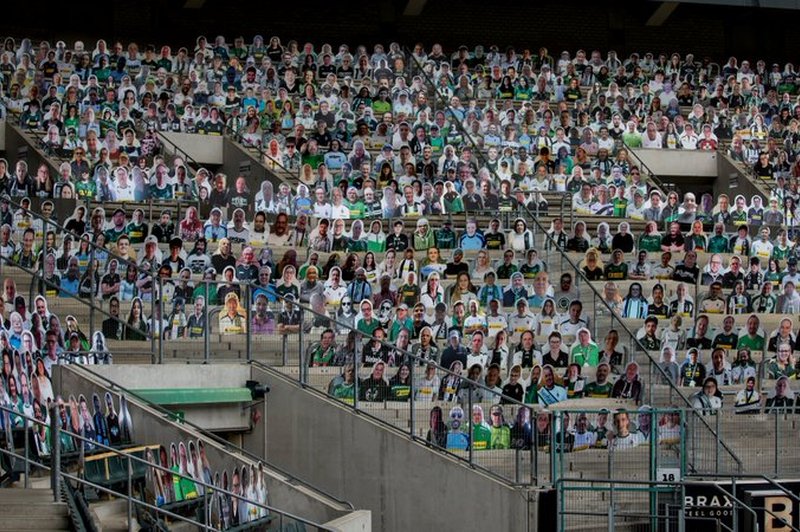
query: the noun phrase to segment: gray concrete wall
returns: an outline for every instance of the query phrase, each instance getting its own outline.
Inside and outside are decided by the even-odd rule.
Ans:
[[[24,134],[13,124],[9,121],[1,121],[0,128],[3,145],[9,165],[9,171],[13,173],[17,160],[25,160],[28,165],[30,174],[35,176],[38,166],[43,163],[48,166],[51,176],[56,177],[58,172],[58,167],[54,164],[53,159],[47,157],[39,147],[32,144]],[[75,199],[65,200],[56,198],[52,200],[56,219],[62,221],[73,214],[75,207]],[[39,206],[43,200],[35,197],[31,199],[32,211],[39,212]]]
[[[240,175],[245,177],[249,188],[254,194],[260,190],[261,184],[264,180],[270,181],[276,193],[281,182],[281,179],[263,165],[259,159],[253,152],[249,151],[227,137],[223,139],[223,162],[221,171],[227,175],[229,179]]]
[[[220,165],[223,161],[223,137],[219,136],[199,136],[195,134],[168,132],[160,132],[161,136],[167,139],[169,142],[162,142],[162,149],[168,153],[174,155],[175,147],[181,152],[200,164],[209,165]]]
[[[639,148],[632,150],[656,176],[685,176],[712,177],[717,175],[717,152],[712,151],[670,150],[665,150],[654,148]]]
[[[166,366],[162,365],[118,365],[96,366],[96,372],[115,382],[124,382],[126,387],[131,390],[144,389],[187,388],[218,388],[245,387],[250,374],[249,366],[244,365],[232,364],[228,365],[214,365],[214,372],[208,371],[207,366],[197,365]],[[242,409],[242,403],[229,404],[187,405],[165,406],[171,410],[182,412],[186,420],[212,432],[247,431],[252,427],[248,409]],[[172,368],[181,368],[178,372]]]
[[[353,502],[356,507],[372,510],[373,530],[391,531],[422,530],[493,530],[536,531],[536,493],[510,487],[409,439],[334,402],[305,390],[276,372],[254,369],[253,378],[269,385],[271,390],[267,397],[267,455],[271,461],[294,472],[328,491]],[[255,432],[243,438],[245,449],[261,449],[263,437]]]
[[[754,194],[761,194],[766,205],[768,199],[759,187],[756,187],[749,177],[745,176],[737,166],[725,155],[720,155],[717,161],[718,165],[717,178],[714,184],[714,193],[715,197],[723,193],[727,194],[732,200],[735,196],[740,194],[749,200]]]
[[[98,365],[91,369],[97,373],[113,381],[123,383],[129,389],[198,388],[243,387],[250,376],[250,369],[248,365],[242,364],[215,364],[211,372],[208,365]]]
[[[684,176],[715,177],[717,173],[717,153],[712,151],[699,151],[652,149],[639,148],[632,150],[656,176]]]
[[[51,175],[56,176],[58,169],[52,162],[37,146],[33,146],[17,127],[10,122],[3,120],[1,126],[4,131],[4,149],[10,166],[9,171],[13,173],[14,168],[13,166],[19,158],[24,158],[28,164],[30,173],[35,173],[36,168],[43,162],[49,166]]]
[[[326,526],[338,532],[370,532],[372,529],[371,525],[372,521],[371,516],[371,512],[362,510],[358,511],[355,511],[341,518],[325,523]]]
[[[134,441],[139,444],[156,444],[168,446],[172,442],[202,439],[213,471],[226,470],[230,472],[232,468],[252,463],[248,457],[226,448],[221,444],[203,437],[196,431],[187,426],[182,426],[165,419],[163,414],[146,406],[128,398],[133,427]],[[289,482],[290,478],[278,471],[267,467],[269,498],[269,503],[275,507],[318,523],[324,523],[344,516],[349,513],[344,506],[313,491],[300,484]],[[55,393],[62,395],[65,399],[71,394],[77,396],[82,393],[91,404],[92,394],[96,393],[102,398],[108,388],[95,379],[83,374],[79,368],[68,366],[55,366],[53,382]],[[175,375],[188,366],[161,366],[160,368],[166,376]],[[201,366],[211,378],[221,368],[214,366]],[[119,392],[112,391],[115,405],[119,405]],[[263,420],[255,426],[256,431],[263,432]],[[137,371],[130,368],[131,376]]]

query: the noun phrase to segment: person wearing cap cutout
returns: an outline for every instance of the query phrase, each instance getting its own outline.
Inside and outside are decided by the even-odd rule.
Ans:
[[[461,334],[456,330],[451,330],[448,335],[448,345],[442,352],[440,365],[446,368],[450,368],[454,362],[458,361],[464,366],[466,366],[467,360],[467,350],[460,344]]]
[[[171,210],[164,210],[161,214],[158,223],[154,224],[152,228],[151,235],[157,239],[157,242],[166,243],[170,241],[175,231],[175,225],[171,218]]]
[[[452,228],[452,221],[448,219],[443,221],[443,225],[438,229],[434,231],[434,234],[436,245],[440,250],[448,249],[452,249],[456,247],[456,235]]]
[[[112,216],[112,226],[105,231],[105,236],[107,243],[115,243],[122,234],[125,234],[127,229],[126,224],[126,218],[125,211],[120,208],[116,208]]]
[[[386,238],[386,249],[393,249],[396,251],[404,251],[409,245],[408,236],[403,233],[404,227],[404,223],[401,219],[394,222],[393,229],[393,233]]]
[[[171,271],[176,273],[181,271],[185,265],[184,259],[180,256],[183,249],[183,242],[179,237],[174,237],[170,242],[169,246],[170,252],[169,256],[163,260],[162,265],[170,265]]]
[[[216,242],[226,237],[227,235],[227,227],[222,222],[222,210],[218,207],[211,208],[209,219],[204,226],[204,235],[207,240],[211,242]]]
[[[402,303],[396,308],[395,317],[391,324],[389,331],[389,341],[395,343],[402,329],[404,329],[410,332],[413,330],[413,320],[408,315],[409,308],[407,304]]]
[[[419,218],[416,223],[416,229],[412,236],[413,242],[413,249],[420,251],[426,250],[435,246],[435,236],[433,230],[431,230],[428,220],[425,218]]]
[[[782,287],[785,289],[785,285],[789,282],[793,283],[796,288],[799,282],[800,284],[800,274],[798,271],[797,266],[798,262],[796,257],[790,257],[787,262],[787,269],[781,280]]]

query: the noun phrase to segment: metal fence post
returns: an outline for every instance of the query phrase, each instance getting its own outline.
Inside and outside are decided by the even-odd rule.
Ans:
[[[158,295],[156,294],[157,282],[156,278],[154,265],[150,264],[151,288],[151,329],[154,324],[156,299],[161,297],[160,292]],[[156,345],[155,334],[153,330],[150,331],[151,348],[151,352],[156,353]]]
[[[204,495],[203,493],[204,501],[204,516],[203,523],[205,526],[205,528],[207,531],[210,523],[210,515],[208,503],[208,491],[209,491],[208,487],[204,487]]]
[[[687,412],[690,420],[691,447],[690,454],[695,470],[699,469],[698,468],[697,460],[696,439],[696,412],[692,410]]]
[[[95,256],[95,248],[92,244],[90,254],[90,260],[89,267],[92,273],[90,277],[90,295],[89,299],[90,303],[89,308],[89,329],[92,335],[95,330],[94,326],[95,320],[95,305],[93,301],[96,295],[95,275],[96,271],[94,270]],[[98,302],[102,301],[102,298],[97,298]],[[78,291],[80,296],[80,284]]]
[[[58,413],[58,407],[53,405],[51,414],[51,427],[52,455],[51,482],[53,490],[54,502],[60,502],[60,486],[61,464],[60,419]]]
[[[715,473],[719,475],[720,469],[720,447],[719,424],[719,415],[716,413],[714,413],[715,419]]]
[[[467,421],[469,442],[468,449],[468,457],[470,465],[474,465],[474,441],[472,423],[473,398],[472,395],[472,381],[468,379],[467,381],[468,401],[468,412],[464,414]]]
[[[210,297],[210,284],[208,279],[204,279],[205,291],[204,325],[204,351],[203,355],[204,363],[208,363],[210,354],[210,308],[211,304]]]
[[[158,304],[160,309],[161,315],[159,318],[158,329],[158,363],[161,364],[163,360],[163,346],[164,330],[162,330],[164,326],[163,321],[164,312],[163,289],[163,282],[160,276],[158,276],[159,298]]]
[[[615,495],[612,472],[614,471],[614,458],[615,450],[613,446],[610,446],[608,450],[608,457],[609,478],[611,481],[609,484],[609,498],[608,521],[607,525],[609,532],[613,532],[614,528],[613,524],[615,519],[614,511],[615,499],[614,495]]]
[[[556,440],[555,437],[555,427],[556,413],[550,413],[551,419],[549,439],[550,441],[549,450],[549,454],[551,473],[551,477],[550,479],[551,483],[555,483],[560,479],[556,473],[556,463],[555,456],[556,458],[555,447]]]
[[[774,441],[773,448],[774,476],[777,477],[778,475],[778,450],[779,430],[780,424],[778,418],[778,413],[777,409],[773,409],[774,421]]]
[[[130,454],[127,454],[127,483],[128,489],[127,506],[127,510],[128,532],[134,532],[133,521],[133,491],[132,487],[133,483],[132,478],[132,468]]]
[[[739,520],[738,511],[738,498],[736,494],[736,480],[735,476],[731,476],[732,483],[731,487],[733,507],[732,520],[733,530],[736,531],[740,530],[738,522]]]
[[[287,366],[288,362],[288,347],[287,336],[285,335],[281,335],[282,353],[282,366]]]
[[[537,440],[535,439],[531,442],[530,451],[530,463],[531,461],[530,470],[530,485],[538,484],[538,463]]]
[[[252,297],[250,284],[244,284],[245,306],[245,315],[247,323],[246,330],[246,359],[248,362],[252,360],[252,327],[251,310],[252,312],[251,297]]]
[[[354,341],[353,368],[354,366],[354,391],[353,398],[354,400],[353,405],[355,410],[358,410],[359,394],[359,374],[361,354],[361,335],[357,334],[356,333]]]
[[[298,334],[299,349],[298,356],[300,367],[301,384],[308,385],[308,362],[305,355],[304,344],[305,335],[304,330],[304,315],[303,308],[298,305],[299,315],[299,322],[300,324]]]
[[[38,264],[41,277],[40,278],[40,285],[46,293],[46,286],[44,286],[45,270],[44,264],[47,251],[47,219],[42,217],[43,225],[43,238],[41,252],[41,260],[39,266]],[[42,295],[41,292],[41,291],[38,292]]]
[[[30,427],[28,426],[29,422],[27,419],[22,418],[23,423],[25,427],[24,434],[24,448],[25,446],[24,455],[25,466],[24,469],[25,479],[24,486],[26,489],[30,487],[30,472],[29,449],[29,435]]]
[[[409,417],[410,429],[410,433],[413,440],[416,436],[415,417],[415,385],[414,372],[417,365],[414,360],[409,360],[410,374],[409,373],[410,395],[409,401],[410,407]]]

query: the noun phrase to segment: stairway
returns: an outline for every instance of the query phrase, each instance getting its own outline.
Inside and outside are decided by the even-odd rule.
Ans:
[[[0,490],[0,531],[36,530],[37,532],[64,531],[71,530],[68,508],[64,502],[53,502],[53,492],[49,489],[35,489],[5,488]]]

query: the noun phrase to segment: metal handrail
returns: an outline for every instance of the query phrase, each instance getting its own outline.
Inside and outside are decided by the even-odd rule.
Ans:
[[[622,140],[622,146],[624,147],[628,154],[634,157],[638,163],[640,168],[646,170],[648,175],[648,180],[652,182],[663,194],[674,187],[673,185],[667,186],[652,170],[636,152]]]
[[[718,152],[745,176],[756,183],[762,184],[766,188],[770,195],[774,195],[774,191],[777,190],[777,185],[769,182],[761,176],[755,173],[754,169],[751,165],[733,160],[727,150],[720,149]]]
[[[569,194],[565,193],[561,198],[560,207],[560,216],[563,221],[565,218],[564,213],[565,205],[568,199],[571,199]],[[571,208],[570,211],[570,227],[574,226],[574,218],[575,210]]]
[[[43,147],[43,140],[45,136],[40,130],[23,127],[21,123],[21,113],[7,112],[7,118],[11,125],[19,129],[20,135],[32,149],[42,156],[47,165],[50,167],[54,174],[58,175],[59,165],[57,165],[53,159],[54,155],[51,150]]]
[[[62,495],[68,507],[75,532],[97,532],[93,522],[88,516],[88,507],[82,497],[78,501],[78,497],[72,485],[68,483],[61,483]]]
[[[205,169],[205,166],[192,157],[181,148],[174,142],[165,136],[162,131],[156,131],[156,134],[161,142],[171,145],[176,155],[180,155],[182,159],[186,162],[185,166],[188,173],[190,170],[190,166],[194,166],[193,179],[201,169]],[[198,192],[198,196],[194,201],[180,200],[166,200],[169,201],[177,201],[179,206],[184,203],[193,206],[199,210],[200,208],[199,189]],[[178,218],[180,217],[180,209],[179,207]],[[141,120],[137,125],[137,126],[141,126]]]
[[[477,389],[485,391],[488,397],[498,397],[505,405],[530,408],[530,406],[504,394],[491,389],[481,382],[469,379],[467,375],[458,374],[436,362],[421,357],[384,340],[380,340],[381,345],[386,348],[403,356],[406,360],[411,362],[411,366],[433,365],[437,370],[447,376],[455,376],[467,384],[467,406],[469,411],[464,413],[471,417],[473,402],[473,391]],[[298,308],[302,316],[304,312],[326,319],[331,326],[356,333],[356,339],[353,364],[357,371],[360,367],[360,339],[366,338],[370,341],[376,341],[374,337],[335,319],[327,315],[318,313],[311,308],[296,302],[287,300],[280,295],[276,293],[276,298],[286,304]],[[315,389],[307,385],[307,369],[310,361],[304,360],[306,353],[303,344],[303,338],[304,334],[302,324],[300,330],[300,351],[299,356],[300,382],[305,388]],[[411,382],[412,392],[409,399],[411,417],[410,428],[408,432],[402,431],[415,440],[421,439],[414,433],[414,406],[415,400],[413,391],[414,379],[412,370]],[[358,408],[359,400],[359,389],[358,374],[354,379],[354,400],[352,405],[344,401],[340,401],[362,414],[370,414]],[[473,460],[473,449],[470,444],[468,462],[471,467],[479,468],[505,481],[509,481],[488,469],[483,468]],[[249,358],[248,363],[264,369],[272,369],[267,365]],[[464,460],[463,458],[442,448],[442,451],[449,455]],[[399,430],[395,425],[389,425]],[[379,418],[372,416],[375,420]],[[530,483],[535,479],[531,478]]]
[[[557,244],[539,222],[538,218],[528,211],[526,204],[521,206],[527,212],[530,219],[544,234],[553,249],[556,249],[572,268],[575,272],[577,277],[583,280],[600,300],[610,313],[615,314],[606,300],[592,284],[583,272]],[[624,322],[619,321],[622,328],[650,361],[650,367],[655,366],[660,373],[664,381],[668,383],[672,391],[678,394],[685,404],[691,408],[691,403],[668,377],[665,371],[656,362]],[[469,140],[478,156],[485,162],[482,151],[478,149],[472,136],[457,119],[452,122],[457,125],[463,136]],[[736,462],[741,472],[742,462],[738,457],[724,442],[720,442],[724,448]],[[427,74],[418,63],[425,80],[435,89],[435,85]],[[719,437],[705,419],[701,418],[702,422],[719,441]],[[434,90],[435,98],[439,100],[441,96],[438,91]],[[496,172],[487,166],[494,175],[495,179],[500,179]],[[449,108],[449,102],[444,101],[445,109]]]
[[[519,406],[529,406],[509,396],[497,392],[477,381],[473,381],[446,368],[433,361],[423,358],[404,349],[401,349],[394,344],[385,340],[379,340],[382,346],[399,353],[419,366],[430,365],[435,365],[437,371],[441,371],[448,375],[456,376],[475,385],[475,387],[482,390],[507,402],[506,404]],[[312,308],[296,302],[287,300],[279,294],[275,294],[276,298],[282,301],[286,304],[295,306],[302,312],[308,312],[316,316],[326,319],[330,324],[340,328],[354,332],[359,336],[364,337],[372,341],[376,340],[375,338],[327,315],[316,312]]]
[[[57,289],[61,293],[66,294],[67,298],[80,302],[84,304],[94,311],[98,312],[103,316],[114,319],[118,323],[145,336],[146,339],[151,333],[148,331],[144,331],[135,326],[130,325],[120,317],[112,315],[101,307],[95,304],[94,299],[86,299],[79,296],[79,294],[65,291],[58,285],[49,280],[44,278],[43,274],[38,270],[35,271],[12,260],[7,258],[2,260],[10,266],[17,268],[31,276],[31,285],[37,280],[43,283],[49,288]],[[92,329],[92,333],[96,332]]]
[[[350,502],[339,498],[301,479],[269,461],[264,457],[260,457],[242,447],[236,446],[223,438],[201,427],[190,420],[184,419],[180,421],[180,426],[188,426],[209,440],[213,441],[224,448],[228,453],[237,453],[245,456],[254,461],[259,461],[288,479],[288,481],[298,483],[354,511],[356,507]],[[103,381],[113,390],[123,392],[128,398],[132,398],[163,415],[170,424],[175,416],[173,412],[130,389],[91,369],[85,365],[72,365],[70,369],[87,373],[96,379]]]
[[[19,203],[12,198],[6,198],[10,206],[20,210],[24,210],[34,218],[40,220],[43,225],[43,232],[46,238],[47,228],[50,226],[65,234],[75,235],[67,230],[66,227],[59,222],[51,218],[46,218],[41,214],[36,212],[31,209],[26,209]],[[120,265],[133,266],[137,268],[137,270],[142,271],[135,261],[121,256],[106,248],[101,248],[90,239],[88,239],[89,248],[98,249],[107,254],[109,261],[113,259],[117,260]],[[85,215],[90,218],[92,213],[88,212]],[[78,235],[79,243],[82,235]]]
[[[259,163],[268,170],[272,170],[267,167],[261,158],[265,156],[269,158],[274,164],[284,172],[297,178],[298,178],[302,169],[302,165],[296,171],[288,170],[281,162],[271,158],[265,151],[263,146],[255,146],[249,147],[244,145],[239,139],[240,135],[233,131],[231,127],[224,123],[223,128],[224,136],[228,137],[233,142],[245,150],[252,149],[256,150],[259,155]],[[272,172],[273,175],[279,180],[284,183],[291,184],[286,182],[281,176]]]
[[[413,433],[413,427],[407,431],[371,413],[345,401],[339,400],[322,391],[298,381],[268,365],[256,360],[250,360],[249,364],[266,373],[298,383],[306,390],[329,400],[334,400],[337,404],[351,409],[359,415],[364,416],[386,428],[397,432],[415,442],[437,451],[455,460],[483,473],[501,482],[514,486],[540,485],[537,478],[531,478],[529,482],[514,482],[469,458],[453,453],[446,449],[440,447]],[[518,449],[516,453],[529,452],[536,452],[534,445],[530,451]],[[467,426],[468,433],[471,437],[471,426]],[[465,411],[465,416],[469,415]]]
[[[133,261],[105,248],[101,248],[90,238],[86,240],[89,246],[91,267],[94,269],[95,251],[100,250],[108,256],[108,261],[117,260],[119,265],[133,266],[138,270],[149,274],[154,285],[153,290],[157,284],[159,297],[162,292],[160,276],[156,275],[157,269],[155,265],[151,265],[151,270],[146,272]],[[65,234],[71,233],[62,224],[29,209],[24,209],[21,204],[7,197],[8,204],[17,209],[23,209],[34,218],[42,222],[43,230],[42,253],[46,248],[47,231],[50,226]],[[155,352],[155,337],[148,331],[144,331],[129,325],[119,317],[115,317],[95,304],[93,298],[88,301],[75,294],[69,294],[69,296],[87,305],[90,309],[98,311],[102,314],[138,332],[144,336],[145,340],[149,339],[151,343],[151,349]],[[61,288],[44,278],[44,261],[43,259],[36,272],[6,258],[8,263],[13,265],[32,275],[31,291],[33,291],[33,281],[37,278],[51,288]],[[151,314],[154,314],[156,299],[154,292],[151,299]],[[90,312],[90,328],[93,328],[94,312]],[[97,288],[94,284],[94,277],[92,277],[92,292]],[[86,216],[90,217],[88,206]],[[78,239],[80,249],[81,235]],[[100,272],[95,271],[99,276]]]
[[[33,143],[28,142],[34,149],[40,151],[49,166],[57,172],[59,168],[52,159],[54,155],[49,151],[42,148],[39,145],[45,137],[41,134],[41,130],[22,128],[19,122],[19,116],[14,115],[15,119],[11,122],[25,135],[30,135],[33,139]],[[180,204],[190,204],[195,207],[199,208],[199,199],[194,201],[180,200],[160,200],[152,198],[147,198],[152,208],[154,202],[161,202],[168,204],[175,201],[180,208]],[[187,162],[195,165],[198,169],[203,167],[198,162],[182,151],[184,158]],[[89,204],[96,201],[87,197],[86,205],[88,210],[90,210]],[[164,137],[160,136],[159,137],[174,146],[176,150],[181,149]],[[82,202],[79,198],[75,197],[76,205]],[[188,173],[191,169],[187,164],[186,168]]]
[[[763,474],[755,475],[745,475],[739,474],[735,476],[709,474],[701,476],[715,478],[730,478],[735,490],[735,479],[740,478],[745,479],[750,478],[754,478],[765,481],[792,499],[796,502],[800,502],[800,497],[799,497],[773,479]],[[790,527],[793,531],[798,532],[800,530],[781,516],[776,515],[770,510],[765,507],[760,507],[755,509],[763,510],[768,513],[774,518],[786,526]]]
[[[206,523],[202,523],[192,520],[137,499],[132,496],[130,488],[132,480],[131,461],[141,463],[148,467],[191,482],[204,488],[203,502],[208,506],[208,493],[213,492],[220,493],[229,497],[244,501],[265,510],[323,530],[332,530],[324,526],[261,502],[248,499],[244,496],[235,494],[220,487],[170,469],[101,443],[61,427],[61,422],[57,405],[53,405],[49,414],[51,418],[51,423],[49,427],[45,422],[14,410],[4,405],[0,405],[0,412],[4,412],[24,420],[30,423],[47,427],[51,429],[51,442],[58,442],[53,445],[56,452],[53,467],[33,461],[28,455],[27,445],[25,456],[21,456],[16,453],[0,447],[0,451],[25,460],[27,466],[31,463],[37,467],[50,471],[54,475],[78,482],[127,500],[129,505],[129,522],[131,517],[130,504],[140,504],[147,508],[200,527],[205,530],[215,530]],[[94,447],[115,455],[123,457],[128,461],[127,467],[129,492],[127,495],[96,484],[84,479],[62,471],[60,467],[60,436],[61,432],[81,442],[88,442]],[[25,431],[30,428],[26,422]],[[58,482],[54,485],[58,488]]]
[[[754,479],[763,480],[770,484],[788,496],[796,502],[800,502],[800,497],[789,490],[772,478],[764,474],[740,474],[735,475],[735,478],[744,479]],[[734,478],[734,475],[712,474],[701,474],[697,476],[705,478],[719,478],[723,479]]]
[[[559,492],[566,487],[558,485],[569,483],[567,482],[590,484],[595,488],[599,484],[609,484],[611,489],[616,484],[647,486],[647,490],[656,488],[660,486],[669,486],[677,488],[682,488],[686,486],[711,486],[715,489],[720,492],[753,516],[754,523],[758,523],[758,516],[753,507],[742,501],[733,493],[729,492],[716,483],[708,483],[697,481],[689,481],[685,480],[677,481],[655,481],[633,480],[618,480],[587,478],[576,479],[560,478],[556,482],[556,488]],[[780,521],[787,524],[785,519],[777,516],[770,510],[764,508],[765,511]],[[733,529],[738,531],[737,520],[738,522],[736,511],[733,512],[734,525]]]

